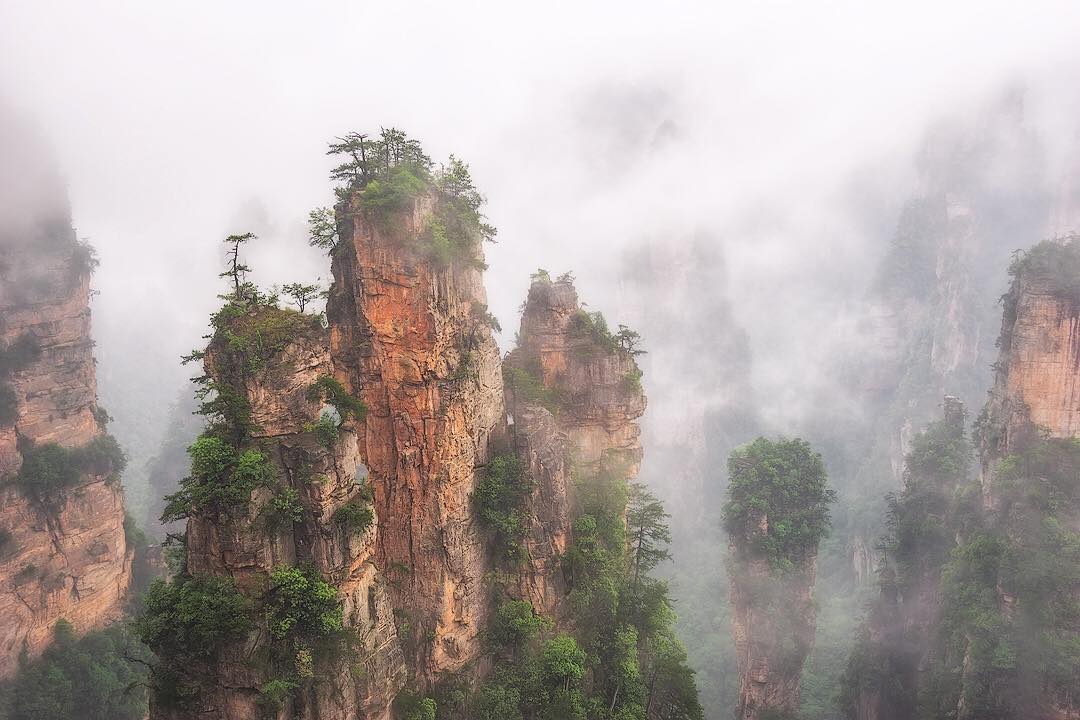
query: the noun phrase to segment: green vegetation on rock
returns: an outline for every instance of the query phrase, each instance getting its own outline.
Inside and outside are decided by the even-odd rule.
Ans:
[[[35,661],[23,661],[16,677],[0,688],[0,716],[8,720],[142,720],[147,711],[145,663],[149,660],[149,652],[126,627],[120,624],[76,638],[73,627],[65,619],[59,619],[54,628],[54,643]]]
[[[824,464],[820,455],[803,439],[759,439],[733,451],[728,461],[729,497],[723,509],[723,525],[742,557],[757,556],[766,558],[775,570],[786,570],[816,554],[819,542],[829,528],[829,504],[835,501],[835,492],[829,488]]]

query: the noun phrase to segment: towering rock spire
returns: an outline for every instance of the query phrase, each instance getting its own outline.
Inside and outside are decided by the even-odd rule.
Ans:
[[[436,198],[425,193],[410,201],[407,208],[378,219],[361,209],[358,193],[338,207],[339,246],[333,261],[335,284],[328,304],[333,359],[350,387],[369,407],[360,431],[360,448],[371,474],[381,528],[376,557],[389,578],[393,602],[410,629],[407,645],[412,648],[418,673],[429,681],[440,671],[456,671],[478,656],[482,621],[487,612],[487,591],[482,580],[488,567],[483,540],[472,518],[470,495],[476,484],[477,469],[487,461],[489,438],[503,426],[504,414],[498,350],[491,334],[481,276],[479,237],[470,258],[443,263],[425,254],[416,243],[433,221]]]
[[[64,191],[37,144],[28,141],[17,122],[0,111],[0,154],[6,158],[0,173],[0,482],[0,644],[0,680],[15,671],[21,652],[35,658],[51,641],[56,620],[67,619],[80,634],[118,618],[131,575],[132,552],[125,541],[123,499],[118,477],[123,455],[104,429],[107,416],[97,405],[95,371],[90,332],[89,283],[94,262],[91,249],[76,240]]]

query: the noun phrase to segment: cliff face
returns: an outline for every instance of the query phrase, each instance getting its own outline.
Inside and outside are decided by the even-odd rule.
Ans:
[[[64,617],[81,634],[118,618],[131,575],[132,552],[125,543],[122,490],[112,472],[82,471],[77,480],[45,498],[36,498],[17,477],[25,455],[33,447],[54,443],[69,449],[83,447],[103,434],[103,425],[97,421],[96,388],[90,328],[88,259],[69,228],[57,227],[53,237],[43,242],[0,244],[0,351],[5,357],[0,383],[5,409],[0,420],[0,545],[0,669],[0,680],[14,672],[21,652],[35,658],[51,642],[54,623]]]
[[[373,521],[358,533],[340,520],[342,508],[365,504],[367,476],[356,430],[348,418],[328,437],[319,438],[313,423],[326,416],[336,423],[341,418],[309,390],[320,378],[333,377],[328,338],[314,318],[265,308],[251,311],[245,321],[256,323],[270,314],[294,323],[291,340],[239,383],[254,426],[250,441],[273,461],[275,482],[254,492],[249,512],[192,516],[187,525],[187,572],[194,576],[221,575],[231,577],[243,593],[257,600],[265,596],[271,571],[284,565],[312,568],[333,587],[342,603],[345,631],[356,639],[352,657],[316,658],[316,680],[300,684],[278,711],[270,711],[260,689],[277,676],[260,661],[271,639],[261,631],[222,649],[203,674],[204,683],[196,708],[154,708],[153,718],[214,717],[232,720],[277,717],[359,718],[379,720],[389,717],[389,707],[407,676],[385,583],[374,562],[379,525]],[[223,377],[225,347],[214,343],[204,358],[209,377],[235,384],[237,379]],[[275,499],[293,495],[286,518],[275,516]]]
[[[978,474],[966,472],[972,448],[963,435],[963,418],[955,398],[946,398],[946,418],[917,437],[907,461],[909,474],[903,492],[891,501],[879,599],[848,666],[845,692],[848,716],[862,720],[923,717],[928,708],[965,720],[981,718],[1078,718],[1076,672],[1080,657],[1073,649],[1080,632],[1073,612],[1080,590],[1075,568],[1080,560],[1080,444],[1077,440],[1077,306],[1080,299],[1080,245],[1069,239],[1044,242],[1013,260],[1013,283],[1005,299],[995,383],[974,432],[980,464]]]
[[[564,610],[558,605],[566,594],[559,561],[571,537],[574,479],[611,471],[631,480],[637,475],[642,458],[638,420],[647,405],[640,383],[640,373],[631,353],[612,352],[581,306],[572,281],[538,277],[530,287],[518,335],[519,345],[506,357],[506,398],[516,452],[528,465],[533,482],[525,544],[529,565],[519,573],[518,596],[529,600],[542,614],[558,618]]]
[[[438,672],[458,670],[479,655],[481,624],[487,613],[487,591],[482,581],[488,566],[483,539],[473,520],[470,499],[479,468],[487,460],[489,440],[505,423],[498,351],[486,320],[486,298],[479,271],[473,264],[455,263],[442,269],[402,238],[418,238],[434,203],[427,195],[417,198],[407,210],[383,225],[366,217],[356,196],[337,210],[340,245],[333,262],[334,286],[328,305],[332,354],[349,388],[367,404],[369,413],[359,429],[359,445],[371,474],[381,532],[375,556],[390,580],[390,594],[402,622],[410,627],[407,640],[420,678],[430,682]]]
[[[767,716],[766,712],[793,713],[798,709],[798,695],[803,666],[813,644],[816,630],[816,612],[813,595],[816,572],[816,557],[810,557],[789,570],[781,579],[776,577],[767,559],[755,558],[745,564],[731,582],[732,625],[740,683],[736,717],[740,720],[756,720]],[[762,518],[760,532],[768,532],[768,518]],[[738,550],[733,547],[730,551],[734,555]]]
[[[1019,276],[1007,299],[997,377],[991,396],[991,412],[1001,417],[1005,431],[994,450],[1006,455],[1012,445],[1011,437],[1016,430],[1027,423],[1043,428],[1053,437],[1080,437],[1080,302],[1080,298],[1062,292],[1050,278],[1035,272]]]

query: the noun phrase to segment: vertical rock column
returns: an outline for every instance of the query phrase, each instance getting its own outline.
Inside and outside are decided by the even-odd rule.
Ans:
[[[320,438],[313,424],[322,417],[340,417],[309,391],[322,378],[333,377],[328,338],[314,317],[262,306],[237,319],[240,326],[289,322],[291,338],[267,358],[241,357],[245,365],[259,368],[240,379],[221,377],[222,355],[230,351],[226,342],[213,341],[206,354],[206,373],[217,382],[230,384],[245,397],[253,426],[251,444],[273,460],[275,479],[271,486],[255,490],[247,512],[194,515],[187,524],[187,571],[194,576],[227,576],[258,605],[272,571],[281,565],[310,567],[336,589],[342,602],[345,630],[356,637],[355,653],[326,663],[317,655],[314,679],[299,686],[279,712],[268,712],[259,689],[274,677],[266,665],[252,660],[265,655],[272,638],[263,630],[221,651],[213,664],[202,671],[202,691],[195,707],[155,708],[152,717],[179,720],[194,717],[236,720],[269,717],[310,717],[325,720],[387,720],[394,697],[404,684],[407,674],[385,585],[373,559],[379,530],[374,522],[360,533],[340,521],[339,510],[348,505],[363,503],[366,474],[353,419],[342,422],[333,438]],[[291,491],[301,509],[299,519],[274,519],[272,500]]]
[[[487,569],[484,541],[472,517],[470,495],[475,486],[478,468],[488,459],[488,440],[505,421],[498,351],[486,319],[486,298],[477,264],[454,261],[444,268],[418,250],[415,243],[433,207],[431,197],[421,196],[405,211],[376,223],[364,215],[357,196],[337,207],[340,244],[333,261],[334,285],[328,304],[333,359],[350,389],[369,406],[359,444],[371,475],[379,521],[378,562],[388,579],[401,630],[408,628],[408,646],[421,680],[432,681],[438,672],[458,670],[480,654],[479,636],[487,610],[488,593],[482,579]]]
[[[51,643],[55,621],[64,617],[81,634],[118,619],[131,576],[132,551],[126,546],[122,490],[115,473],[82,473],[77,482],[42,498],[16,479],[28,447],[53,443],[69,449],[85,445],[104,433],[96,398],[96,385],[90,328],[88,251],[77,243],[69,222],[60,222],[42,239],[20,238],[0,246],[0,351],[7,357],[0,381],[6,407],[0,426],[0,600],[0,680],[13,674],[23,650],[33,659]]]
[[[574,474],[584,477],[611,470],[630,480],[637,475],[642,457],[638,420],[647,406],[640,382],[640,373],[631,353],[604,343],[591,333],[572,282],[538,277],[530,288],[518,335],[519,345],[506,359],[507,406],[513,420],[511,431],[517,453],[526,461],[534,482],[525,544],[529,562],[519,574],[518,594],[545,615],[558,618],[565,589],[559,561],[569,542],[572,527]]]

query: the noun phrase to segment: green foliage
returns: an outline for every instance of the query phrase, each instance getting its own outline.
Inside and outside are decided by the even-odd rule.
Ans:
[[[147,710],[146,696],[141,686],[145,681],[145,663],[150,659],[147,649],[121,624],[76,639],[72,626],[62,618],[55,625],[55,641],[38,660],[22,665],[17,674],[5,688],[0,703],[0,715],[9,720],[142,720]]]
[[[425,174],[430,172],[431,160],[424,152],[419,142],[408,138],[404,132],[392,127],[380,129],[378,138],[369,138],[367,134],[349,133],[336,143],[331,143],[327,154],[344,156],[344,162],[331,171],[331,179],[347,183],[348,189],[361,187],[392,168],[401,165],[415,168],[417,172]]]
[[[585,352],[599,351],[608,354],[618,353],[630,356],[635,356],[645,353],[639,347],[641,340],[640,334],[624,325],[619,325],[618,331],[613,333],[610,329],[602,313],[598,311],[590,312],[583,310],[578,310],[571,320],[570,331],[575,337],[587,339],[591,346],[581,349]]]
[[[393,706],[394,717],[400,720],[436,720],[437,707],[433,698],[422,698],[411,692],[403,690],[395,699]]]
[[[351,418],[361,421],[366,417],[367,407],[363,402],[349,394],[340,382],[330,376],[321,376],[310,385],[307,391],[307,399],[312,402],[327,402],[336,408],[343,422]]]
[[[528,404],[540,405],[555,415],[559,412],[563,399],[562,394],[556,389],[546,387],[536,375],[523,368],[504,363],[503,368],[504,381],[511,389],[516,399]]]
[[[828,488],[823,458],[802,439],[758,440],[735,450],[729,456],[728,468],[730,480],[728,498],[723,510],[724,527],[734,542],[738,553],[745,557],[748,553],[767,558],[774,569],[784,570],[817,553],[817,546],[829,527],[829,504],[835,501],[835,492]],[[761,532],[762,520],[767,520],[767,531]]]
[[[303,314],[305,310],[306,306],[322,295],[320,286],[316,284],[293,283],[289,283],[282,286],[281,291],[290,299],[290,303],[296,305],[299,312]]]
[[[39,501],[46,501],[55,497],[56,493],[75,484],[85,475],[108,476],[118,474],[126,465],[126,458],[116,439],[110,435],[104,434],[96,437],[84,446],[73,448],[65,448],[56,443],[34,444],[21,441],[19,449],[24,461],[18,473],[18,479],[25,492]]]
[[[913,444],[902,494],[890,500],[890,533],[883,546],[890,560],[881,570],[881,597],[870,610],[875,632],[863,630],[843,681],[842,704],[848,717],[854,717],[860,691],[876,692],[891,708],[909,708],[909,714],[932,718],[953,718],[960,702],[974,718],[1016,718],[1078,694],[1080,686],[1075,670],[1080,664],[1080,634],[1076,630],[1075,588],[1080,587],[1080,535],[1064,519],[1072,514],[1080,497],[1080,440],[1046,438],[1030,428],[1014,429],[1009,438],[1013,451],[990,472],[991,486],[967,478],[968,451],[960,426],[934,422]],[[938,604],[930,649],[905,645],[903,616],[925,617],[926,609],[918,605],[926,588],[937,587]],[[986,511],[982,501],[986,491],[995,499],[995,508]]]
[[[157,580],[150,587],[144,599],[144,611],[134,624],[134,629],[139,638],[161,658],[170,660],[172,665],[181,667],[189,663],[213,657],[224,644],[244,638],[254,627],[250,602],[235,586],[231,578],[216,576],[196,577],[181,575],[171,581]]]
[[[263,684],[259,690],[259,704],[270,713],[278,713],[284,708],[292,693],[299,687],[297,683],[281,679],[275,679]]]
[[[305,423],[303,427],[304,431],[313,433],[317,442],[323,447],[329,449],[341,437],[337,420],[329,413],[322,413],[317,421],[313,423]]]
[[[519,647],[538,636],[544,625],[544,619],[536,613],[531,603],[526,601],[510,600],[502,603],[495,613],[490,625],[489,632],[490,639],[495,646],[501,648],[512,648]]]
[[[527,518],[524,508],[525,501],[532,490],[531,478],[523,462],[515,454],[502,454],[491,457],[483,477],[471,495],[473,504],[482,523],[493,534],[496,545],[503,557],[515,563],[523,561],[523,549],[521,542],[525,532]]]
[[[300,499],[300,493],[290,485],[280,485],[275,491],[263,510],[263,515],[269,531],[274,532],[287,528],[291,528],[294,524],[301,522],[303,518],[304,508]]]
[[[549,641],[544,647],[542,653],[542,664],[544,675],[563,683],[568,687],[571,682],[584,678],[586,655],[572,636],[565,634],[560,634]]]
[[[271,573],[270,586],[263,598],[264,610],[271,635],[278,640],[291,639],[308,642],[339,633],[343,628],[343,611],[335,589],[320,578],[314,569],[280,566]]]
[[[638,394],[643,391],[642,383],[643,371],[639,368],[635,367],[626,372],[622,379],[623,388],[632,393]]]
[[[1023,277],[1036,278],[1048,283],[1050,291],[1059,296],[1071,299],[1075,303],[1080,304],[1080,236],[1071,235],[1067,237],[1054,240],[1046,240],[1036,245],[1027,251],[1016,251],[1008,271],[1015,281]]]
[[[191,460],[191,474],[180,482],[180,490],[165,497],[166,505],[161,517],[163,523],[185,518],[197,513],[213,514],[243,510],[249,506],[252,492],[256,489],[268,485],[274,477],[274,469],[268,457],[256,449],[239,450],[221,438],[204,432],[188,450]]]
[[[471,715],[472,720],[523,720],[521,709],[521,694],[516,688],[502,685],[485,685],[480,691],[473,705]]]
[[[339,507],[333,514],[332,518],[334,522],[345,529],[349,534],[356,535],[362,534],[370,527],[374,520],[374,514],[369,502],[359,499],[354,499]]]
[[[212,317],[211,323],[216,332],[211,344],[226,351],[227,356],[221,369],[224,375],[231,376],[257,372],[303,333],[314,328],[314,318],[293,310],[280,308],[270,305],[229,302]]]
[[[75,282],[90,275],[98,267],[99,262],[95,248],[87,242],[83,241],[78,241],[73,246],[68,278],[71,282]]]
[[[413,200],[428,189],[426,178],[426,171],[412,165],[404,164],[388,168],[367,183],[359,194],[361,208],[378,220],[385,220],[412,207]]]
[[[671,534],[667,521],[670,517],[663,505],[642,483],[632,483],[629,489],[627,520],[627,529],[630,542],[630,565],[633,569],[633,582],[636,587],[643,575],[650,573],[661,561],[672,559],[667,547],[671,541]]]
[[[309,236],[309,245],[325,250],[328,254],[333,253],[339,241],[338,230],[333,208],[327,207],[321,207],[311,211],[308,218]]]
[[[353,132],[330,146],[329,154],[344,156],[347,160],[332,171],[331,178],[347,185],[337,193],[344,198],[357,192],[360,208],[386,233],[394,230],[393,220],[412,208],[416,198],[422,195],[434,196],[433,212],[424,219],[422,232],[410,239],[417,251],[440,268],[459,262],[483,269],[478,253],[479,242],[493,239],[496,232],[479,211],[485,200],[475,187],[466,164],[451,155],[445,166],[433,171],[431,161],[418,142],[394,128],[383,128],[376,140]],[[331,250],[337,243],[336,223],[332,225],[328,210],[311,213],[311,244]]]

